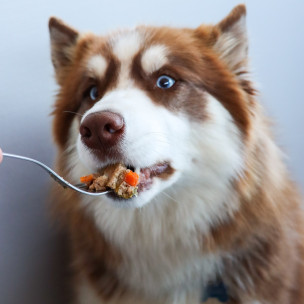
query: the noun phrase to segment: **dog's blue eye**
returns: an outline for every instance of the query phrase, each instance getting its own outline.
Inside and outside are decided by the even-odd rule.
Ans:
[[[172,78],[168,76],[164,75],[163,75],[158,78],[156,83],[159,88],[164,89],[168,89],[172,87],[175,83],[175,80]]]
[[[98,96],[98,90],[96,86],[93,86],[90,90],[89,95],[92,100],[96,100]]]

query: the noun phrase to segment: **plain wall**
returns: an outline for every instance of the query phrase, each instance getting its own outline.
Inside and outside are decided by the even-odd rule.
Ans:
[[[188,1],[159,0],[147,1],[114,1],[98,0],[76,1],[0,0],[0,146],[5,151],[35,158],[47,164],[52,165],[55,153],[51,135],[51,114],[56,88],[49,53],[48,18],[53,15],[61,18],[78,29],[100,33],[121,27],[131,27],[137,24],[162,24],[176,26],[196,27],[201,23],[215,23],[225,16],[239,1],[228,0]],[[48,215],[47,199],[49,186],[53,181],[38,167],[21,161],[5,159],[0,168],[0,304],[36,304],[67,303],[66,290],[67,261],[64,238],[54,227]],[[247,0],[247,5],[251,63],[260,91],[260,98],[276,125],[275,132],[278,141],[288,156],[286,160],[294,178],[298,182],[303,194],[304,184],[303,98],[304,44],[304,2],[295,0],[285,1],[269,1]]]

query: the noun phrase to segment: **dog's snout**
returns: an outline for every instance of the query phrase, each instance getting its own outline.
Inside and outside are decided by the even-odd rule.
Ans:
[[[118,144],[124,132],[124,121],[121,115],[108,111],[101,111],[103,112],[92,113],[87,116],[81,124],[80,128],[80,132],[81,138],[85,145],[93,149],[104,149],[112,147]]]

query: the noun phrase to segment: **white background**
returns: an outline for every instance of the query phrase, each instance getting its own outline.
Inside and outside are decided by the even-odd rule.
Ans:
[[[111,1],[101,0],[71,1],[56,0],[42,1],[0,0],[0,145],[4,151],[29,156],[52,165],[55,152],[50,131],[52,106],[56,89],[49,55],[48,18],[53,15],[61,18],[78,29],[100,33],[120,27],[129,27],[142,23],[194,27],[202,23],[214,23],[224,17],[239,1],[227,0],[196,0]],[[6,159],[0,167],[0,304],[36,304],[67,303],[66,281],[67,271],[66,251],[64,238],[55,228],[48,216],[47,203],[49,185],[52,181],[41,169],[27,163]],[[260,98],[276,125],[276,138],[289,157],[286,161],[303,194],[304,184],[303,98],[304,46],[304,2],[299,0],[275,1],[247,0],[249,37],[251,61],[261,94]]]

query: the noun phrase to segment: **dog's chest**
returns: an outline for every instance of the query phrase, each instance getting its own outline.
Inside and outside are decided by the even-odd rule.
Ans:
[[[150,211],[148,208],[136,210],[111,208],[111,206],[105,207],[103,204],[103,208],[95,208],[95,214],[96,222],[99,228],[108,240],[122,253],[123,261],[117,270],[117,274],[123,283],[133,289],[153,295],[158,295],[161,293],[171,293],[173,289],[180,290],[190,289],[194,287],[197,288],[200,283],[206,282],[212,279],[217,271],[219,264],[219,258],[213,255],[207,256],[203,256],[202,251],[202,234],[181,214],[175,213],[172,217],[172,209],[163,208],[161,211],[150,207]]]
[[[199,288],[209,281],[213,279],[217,270],[218,259],[214,256],[209,256],[203,257],[196,250],[180,246],[173,247],[169,248],[145,248],[141,251],[139,247],[134,250],[129,250],[125,257],[124,265],[118,271],[120,277],[123,282],[131,287],[144,292],[153,296],[162,294],[170,294],[173,292],[184,292]]]

